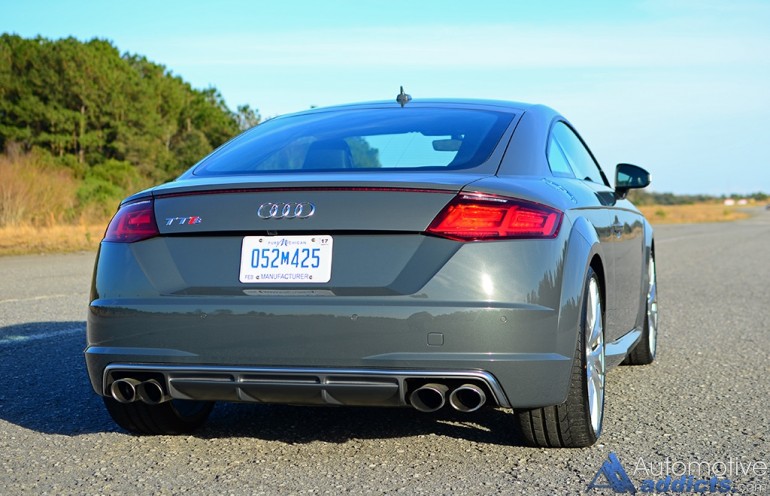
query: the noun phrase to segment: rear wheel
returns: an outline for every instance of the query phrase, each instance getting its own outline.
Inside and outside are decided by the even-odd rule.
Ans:
[[[573,363],[570,388],[566,402],[559,405],[517,412],[516,416],[524,438],[529,445],[540,447],[586,447],[594,444],[601,432],[604,407],[605,373],[605,357],[602,302],[599,278],[593,270],[589,269],[585,285],[579,332]]]
[[[651,254],[648,266],[648,279],[649,283],[648,288],[644,329],[640,340],[622,363],[632,365],[646,365],[651,363],[655,360],[657,348],[658,324],[658,315],[657,292],[656,272],[654,255]]]
[[[103,397],[105,405],[110,415],[119,426],[128,431],[137,434],[164,435],[172,435],[188,433],[201,426],[207,419],[213,407],[214,402],[208,402],[181,400],[173,400],[154,405],[150,405],[139,401],[128,403],[121,403],[110,397]]]

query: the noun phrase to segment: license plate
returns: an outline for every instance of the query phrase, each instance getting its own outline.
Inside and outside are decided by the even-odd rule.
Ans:
[[[243,283],[268,284],[295,283],[327,283],[331,276],[333,238],[327,235],[319,236],[248,236],[243,239],[241,254],[240,273],[239,280]]]

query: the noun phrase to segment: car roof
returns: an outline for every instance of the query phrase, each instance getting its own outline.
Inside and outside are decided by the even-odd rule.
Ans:
[[[445,108],[490,109],[515,113],[520,113],[542,107],[541,105],[510,101],[486,99],[435,98],[413,99],[403,106],[407,108],[416,107],[440,107]],[[397,108],[402,105],[394,100],[385,100],[343,104],[324,107],[320,107],[278,116],[279,117],[301,114],[346,110],[374,108]]]

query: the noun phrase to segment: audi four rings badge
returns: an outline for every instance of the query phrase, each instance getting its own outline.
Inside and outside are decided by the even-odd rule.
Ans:
[[[257,212],[258,217],[262,219],[305,219],[315,214],[315,204],[308,202],[302,202],[274,203],[270,202],[261,204]]]

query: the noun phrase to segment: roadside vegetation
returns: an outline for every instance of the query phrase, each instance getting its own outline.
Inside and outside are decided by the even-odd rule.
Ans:
[[[639,208],[645,216],[653,225],[660,224],[693,223],[718,222],[725,222],[738,220],[747,218],[751,215],[744,208],[733,206],[724,206],[720,201],[685,205],[656,205],[640,206]]]
[[[716,197],[705,195],[675,195],[671,193],[659,193],[640,190],[634,190],[629,193],[629,198],[642,212],[652,224],[663,224],[721,222],[733,221],[748,218],[750,214],[746,211],[746,207],[762,205],[770,200],[770,196],[761,192],[746,196],[735,195]]]
[[[260,116],[246,105],[231,112],[215,88],[195,89],[161,65],[149,61],[142,56],[120,52],[111,42],[97,39],[85,42],[70,38],[52,41],[44,38],[27,39],[3,33],[0,37],[0,254],[94,249],[109,219],[122,198],[145,187],[172,179],[228,139],[259,122]]]
[[[258,113],[245,104],[231,111],[215,88],[196,89],[164,67],[136,54],[122,53],[109,41],[97,39],[85,42],[72,38],[53,40],[42,38],[27,39],[4,33],[0,37],[0,255],[95,250],[121,198],[152,185],[171,180],[228,139],[260,122]],[[724,207],[718,198],[632,191],[632,198],[653,223],[733,220],[746,214],[732,207]],[[373,165],[376,161],[376,151],[354,148],[354,153],[370,154]],[[768,196],[757,192],[752,201],[766,201]]]

